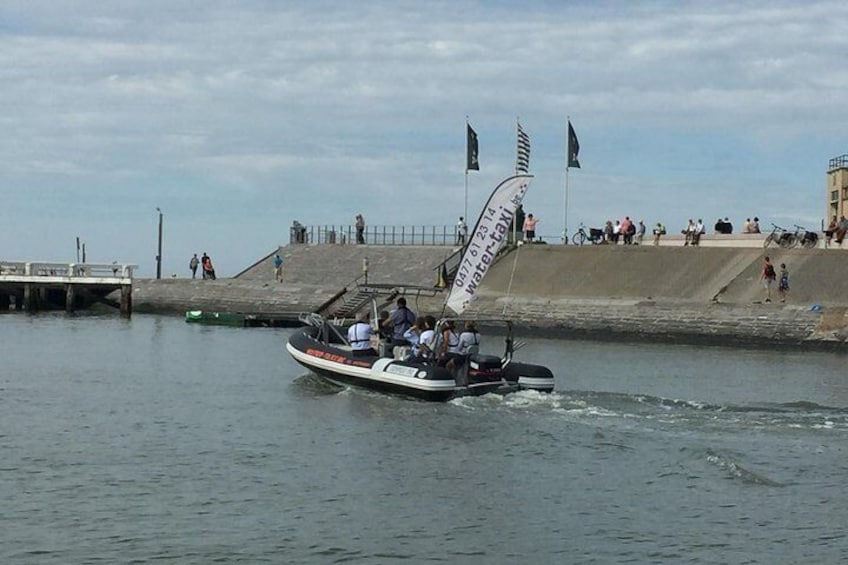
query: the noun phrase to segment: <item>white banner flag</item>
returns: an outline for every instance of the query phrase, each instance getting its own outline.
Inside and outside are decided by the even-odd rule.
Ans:
[[[457,270],[446,305],[458,315],[466,309],[501,246],[505,243],[517,208],[521,203],[533,176],[524,174],[508,178],[495,188],[478,219],[472,235],[467,245]]]

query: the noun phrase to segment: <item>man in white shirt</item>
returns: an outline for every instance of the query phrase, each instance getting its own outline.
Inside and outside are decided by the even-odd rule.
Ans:
[[[354,356],[376,356],[377,352],[373,348],[371,344],[371,339],[374,334],[373,329],[367,321],[367,315],[359,313],[356,317],[356,321],[348,330],[348,342],[350,343],[352,350]]]
[[[459,217],[459,220],[456,227],[457,231],[457,236],[456,245],[465,245],[466,241],[467,241],[468,227],[463,217]]]

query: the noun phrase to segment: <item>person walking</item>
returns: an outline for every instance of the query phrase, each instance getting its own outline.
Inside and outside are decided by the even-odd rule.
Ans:
[[[778,290],[780,298],[781,303],[785,303],[786,299],[789,289],[789,273],[785,263],[781,263],[780,268],[781,268],[780,277],[778,285]]]
[[[189,265],[192,275],[192,279],[196,279],[196,273],[200,262],[198,258],[196,252],[190,260]]]
[[[766,296],[765,301],[767,303],[771,302],[771,289],[776,279],[776,273],[773,265],[770,261],[770,259],[767,255],[764,259],[760,280],[761,280],[765,289]]]
[[[283,282],[283,261],[279,254],[275,254],[274,261],[275,273],[275,277],[277,282]]]

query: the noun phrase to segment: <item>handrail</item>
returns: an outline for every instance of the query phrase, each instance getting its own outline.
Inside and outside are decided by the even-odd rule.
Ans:
[[[363,240],[366,245],[416,245],[439,246],[455,246],[460,245],[458,228],[455,226],[421,225],[401,226],[387,225],[365,226],[363,233]],[[299,224],[290,228],[290,236],[289,241],[290,245],[309,244],[357,244],[357,233],[355,225],[336,225],[330,224],[305,226]]]
[[[0,275],[35,277],[59,277],[68,278],[72,277],[101,278],[132,278],[134,269],[139,268],[136,264],[102,263],[73,263],[21,261],[0,261]]]

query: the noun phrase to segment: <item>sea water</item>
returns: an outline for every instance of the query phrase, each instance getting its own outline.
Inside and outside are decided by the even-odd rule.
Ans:
[[[188,324],[178,318],[136,315],[130,321],[111,316],[0,314],[0,564],[133,563],[839,563],[848,560],[848,504],[844,495],[848,474],[848,355],[831,353],[528,339],[518,358],[551,366],[558,380],[555,394],[527,392],[434,404],[328,385],[292,361],[283,347],[292,330],[223,328]],[[483,335],[483,351],[499,352],[503,338]]]

